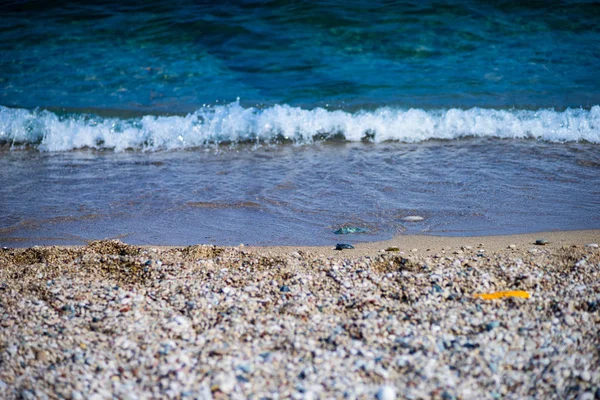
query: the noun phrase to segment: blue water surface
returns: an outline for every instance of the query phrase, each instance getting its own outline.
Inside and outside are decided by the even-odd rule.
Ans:
[[[600,103],[600,5],[589,1],[497,1],[484,3],[469,1],[426,2],[418,1],[332,1],[292,2],[282,0],[223,2],[162,1],[128,2],[69,2],[57,5],[39,1],[11,1],[0,6],[0,105],[29,108],[104,109],[114,115],[124,111],[187,113],[207,104],[230,103],[239,97],[243,106],[286,104],[308,108],[319,106],[349,110],[385,106],[432,108],[470,107],[509,108],[541,108],[590,107]]]

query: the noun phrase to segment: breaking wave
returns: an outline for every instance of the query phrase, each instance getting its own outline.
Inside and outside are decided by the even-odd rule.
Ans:
[[[277,105],[263,109],[243,107],[237,102],[222,106],[205,107],[184,116],[146,116],[128,119],[100,117],[93,114],[58,114],[50,111],[0,107],[0,144],[15,150],[32,147],[41,151],[54,152],[88,148],[112,150],[118,152],[129,150],[140,151],[153,151],[185,149],[225,144],[290,142],[300,144],[331,140],[384,142],[393,141],[412,143],[436,139],[451,140],[469,137],[526,138],[554,142],[570,142],[585,141],[600,144],[600,106],[594,106],[590,109],[568,109],[564,111],[544,110],[499,110],[478,108],[437,110],[382,108],[371,111],[348,112],[339,110],[331,111],[320,108],[310,110],[284,105]]]

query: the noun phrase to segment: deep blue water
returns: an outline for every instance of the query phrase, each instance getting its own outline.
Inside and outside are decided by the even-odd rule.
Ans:
[[[233,102],[238,97],[245,106],[284,104],[306,107],[325,106],[347,109],[393,106],[426,108],[479,107],[508,108],[589,107],[600,104],[600,3],[587,1],[495,1],[486,3],[470,1],[427,2],[423,1],[329,1],[299,2],[279,1],[198,2],[188,1],[146,1],[136,7],[125,2],[67,2],[55,6],[43,1],[15,1],[0,6],[0,105],[19,107],[97,108],[146,112],[191,112],[202,106]]]
[[[588,1],[548,1],[442,2],[340,1],[146,2],[138,6],[120,2],[67,2],[57,6],[40,1],[8,1],[0,5],[0,244],[80,243],[90,239],[121,236],[129,242],[164,244],[192,243],[325,244],[340,240],[331,231],[348,223],[367,228],[370,233],[343,238],[350,241],[384,239],[400,232],[460,235],[512,233],[558,229],[600,228],[600,3]],[[414,213],[425,217],[425,222],[409,224],[401,218]]]

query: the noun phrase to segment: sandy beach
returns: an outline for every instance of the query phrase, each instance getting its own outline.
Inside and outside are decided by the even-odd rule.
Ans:
[[[138,247],[115,241],[96,241],[84,247],[40,247],[0,250],[0,393],[7,399],[103,399],[188,398],[192,399],[367,398],[447,399],[600,398],[600,230],[478,237],[401,236],[386,242],[356,244],[354,249],[338,251],[328,247],[219,247],[204,245],[185,247]],[[522,296],[485,300],[474,295],[516,290]]]

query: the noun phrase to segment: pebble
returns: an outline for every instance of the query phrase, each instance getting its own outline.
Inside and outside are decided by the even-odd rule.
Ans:
[[[513,250],[517,248],[518,247],[514,244],[510,244],[508,247],[509,249],[513,249]]]
[[[549,244],[549,241],[547,239],[541,238],[539,240],[538,238],[535,242],[536,245],[545,245]]]
[[[234,376],[228,374],[222,373],[214,377],[213,382],[211,388],[212,391],[219,391],[227,395],[233,392],[235,388],[236,380]]]
[[[340,250],[350,249],[354,249],[355,247],[350,244],[341,243],[337,243],[339,244],[336,244],[335,250],[342,251]]]
[[[83,400],[84,398],[84,396],[79,391],[73,390],[71,393],[71,400]]]
[[[353,227],[348,226],[337,229],[333,233],[337,235],[348,234],[352,234],[367,233],[368,229],[360,227]]]
[[[565,317],[565,323],[570,326],[576,325],[575,324],[576,322],[572,315],[568,314]]]
[[[591,375],[589,371],[588,370],[584,370],[580,375],[580,377],[583,381],[588,382],[591,380]]]
[[[412,252],[409,257],[382,253],[366,256],[354,251],[325,255],[298,248],[280,254],[266,250],[197,246],[155,250],[154,254],[142,253],[148,249],[105,241],[80,248],[41,248],[48,263],[31,267],[31,248],[0,252],[0,304],[11,305],[0,309],[0,321],[15,321],[0,329],[0,343],[6,343],[1,354],[0,390],[14,397],[39,398],[52,393],[61,398],[275,398],[334,398],[344,394],[349,398],[475,398],[502,397],[527,398],[532,392],[541,398],[565,398],[596,392],[600,367],[597,362],[597,343],[584,338],[594,337],[600,320],[597,311],[600,298],[595,285],[600,281],[600,252],[592,247],[537,248],[534,254],[525,248],[509,252],[488,250],[483,258],[473,253],[454,254],[446,245],[442,254]],[[526,301],[508,299],[485,302],[473,301],[473,294],[513,289],[531,290],[537,294]],[[586,267],[571,268],[586,259]]]
[[[424,217],[415,215],[416,216],[406,216],[402,218],[403,221],[412,222],[416,222],[423,221],[424,219]]]
[[[389,247],[385,249],[385,251],[390,252],[397,252],[401,250],[397,247]]]
[[[595,249],[599,248],[599,245],[597,243],[591,243],[584,245],[588,248],[597,248]]]
[[[396,398],[396,389],[393,387],[389,385],[382,385],[378,390],[376,394],[376,398],[379,400],[395,400]]]
[[[488,323],[484,327],[486,331],[490,331],[499,326],[499,322],[497,321],[492,321]]]

